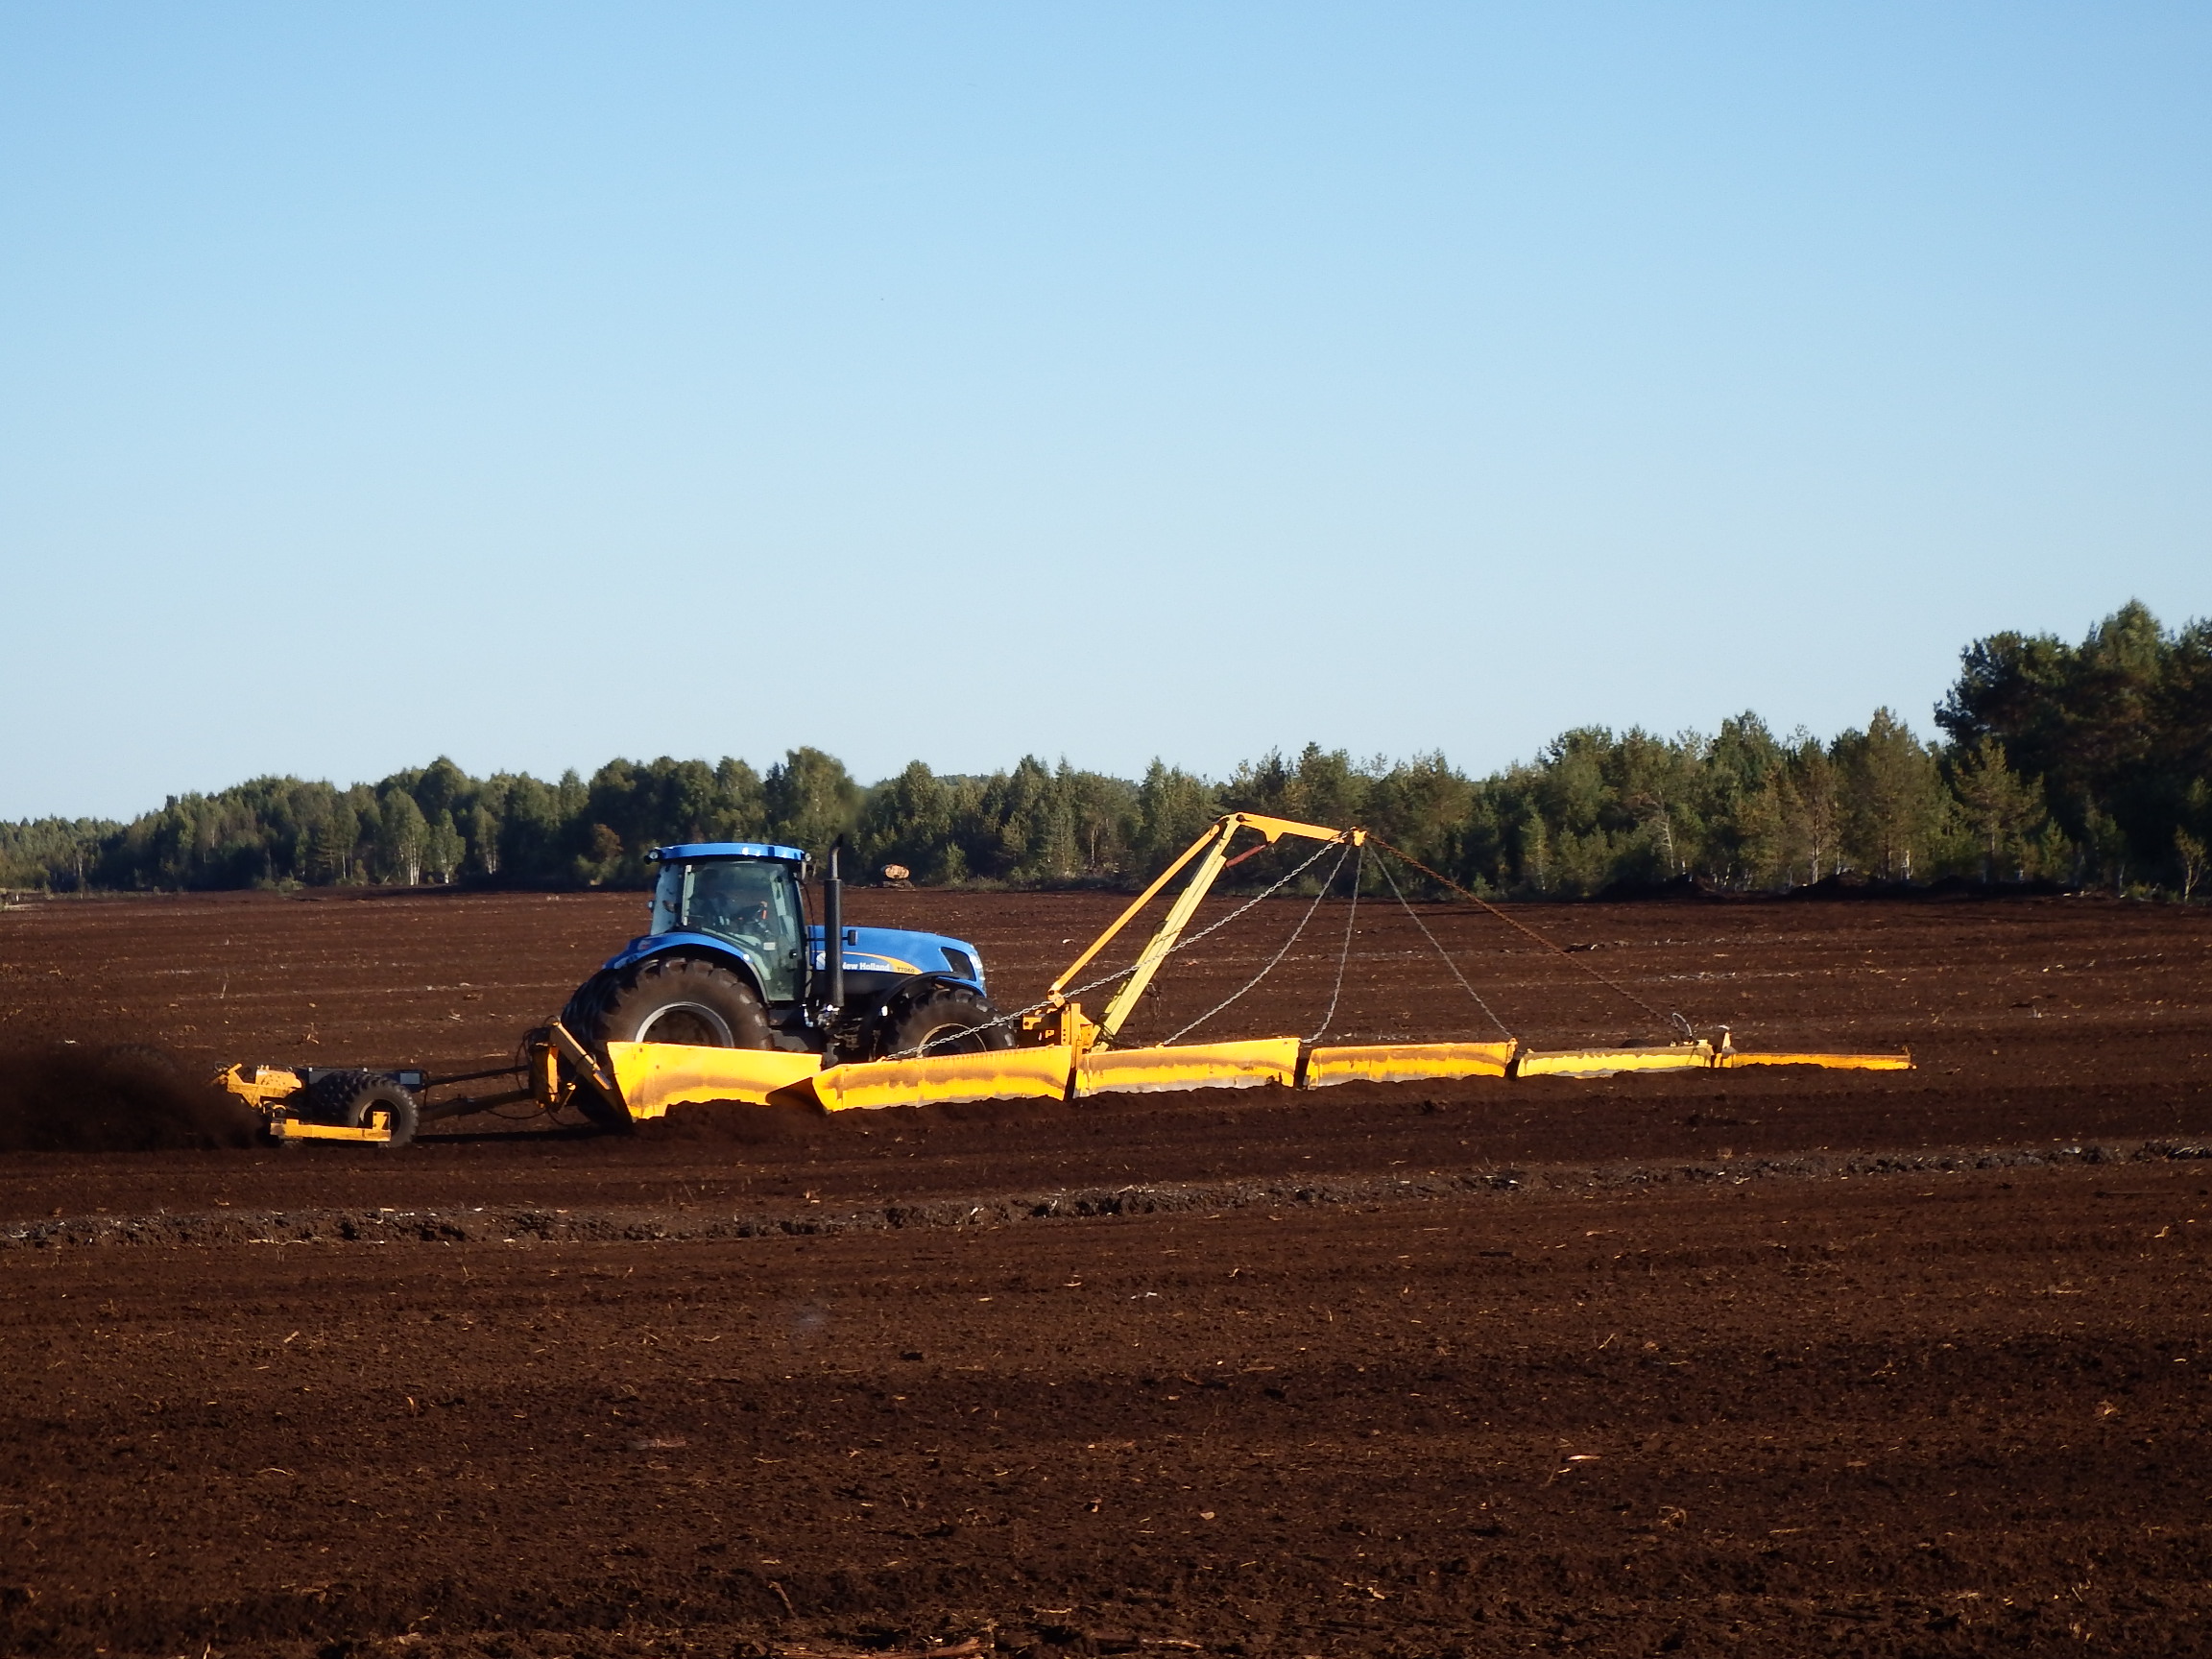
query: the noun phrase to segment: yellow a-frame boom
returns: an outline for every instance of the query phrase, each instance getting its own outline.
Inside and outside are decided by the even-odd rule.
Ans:
[[[1229,866],[1288,836],[1355,847],[1365,845],[1367,831],[1358,828],[1338,830],[1254,813],[1232,812],[1217,820],[1137,897],[1110,926],[1046,988],[1043,1008],[1023,1018],[1023,1028],[1033,1041],[1072,1046],[1079,1054],[1113,1040],[1182,936],[1219,875]],[[1069,996],[1068,985],[1193,861],[1197,864],[1127,977],[1096,1022],[1089,1021]],[[1244,830],[1255,830],[1264,839],[1233,860],[1228,856],[1232,840]]]

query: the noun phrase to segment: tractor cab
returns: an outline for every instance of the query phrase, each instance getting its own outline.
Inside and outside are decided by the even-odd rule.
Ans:
[[[799,1001],[805,992],[806,929],[802,880],[805,855],[798,850],[766,844],[730,843],[661,848],[649,938],[694,932],[735,949],[757,977],[764,999],[771,1004]]]

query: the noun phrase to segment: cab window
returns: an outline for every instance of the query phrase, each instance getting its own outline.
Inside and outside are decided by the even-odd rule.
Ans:
[[[796,882],[785,865],[767,861],[716,861],[685,866],[678,901],[681,906],[681,926],[725,937],[747,946],[763,970],[763,989],[771,1000],[789,1000],[798,997],[803,926]]]

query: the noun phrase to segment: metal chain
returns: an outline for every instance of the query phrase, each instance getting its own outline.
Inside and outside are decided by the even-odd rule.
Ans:
[[[1445,962],[1454,976],[1474,1000],[1505,1036],[1511,1038],[1516,1035],[1497,1015],[1465,977],[1451,955],[1436,939],[1401,891],[1387,864],[1378,864],[1386,880],[1406,911]]]
[[[1274,956],[1240,989],[1164,1040],[1166,1045],[1173,1044],[1236,1002],[1256,986],[1278,965],[1301,935],[1325,898],[1352,849],[1347,843],[1340,852],[1337,860],[1306,912]]]
[[[1316,1043],[1327,1031],[1337,1008],[1348,962],[1363,871],[1364,843],[1358,848],[1344,936],[1340,950],[1334,983],[1327,1009],[1319,1025],[1305,1041],[1309,1044]]]
[[[1694,1042],[1695,1030],[1680,1012],[1662,1013],[1648,1002],[1582,961],[1540,932],[1511,917],[1484,900],[1370,832],[1377,845],[1416,870],[1473,902],[1487,913],[1555,953],[1664,1025],[1670,1025]]]
[[[1575,956],[1558,944],[1370,831],[1368,838],[1407,865],[1478,905],[1480,909],[1554,953],[1657,1022],[1695,1041],[1695,1028],[1680,1012],[1663,1013],[1648,1001]],[[1127,977],[1148,963],[1163,961],[1230,925],[1305,873],[1337,842],[1324,842],[1309,858],[1215,923],[1182,937],[1167,949],[1062,992],[1060,1000],[1070,1000]],[[1393,893],[1469,996],[1508,1038],[1515,1034],[1475,990],[1398,886],[1387,864],[1378,864]],[[1291,938],[1252,981],[1224,1002],[1166,1040],[1170,1043],[1234,1002],[1274,968],[1301,933],[1341,867],[1343,854]],[[1343,947],[1328,1011],[1309,1043],[1325,1033],[1337,1006],[1348,958],[1364,856],[1363,847],[1356,870]],[[997,1017],[974,1031],[1009,1025],[1054,1003],[1049,998]],[[923,1052],[920,1047],[901,1051],[886,1058],[907,1058]]]

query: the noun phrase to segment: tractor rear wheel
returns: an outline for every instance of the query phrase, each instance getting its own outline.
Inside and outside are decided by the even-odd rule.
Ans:
[[[989,1001],[973,992],[940,988],[919,998],[891,1025],[888,1041],[889,1053],[902,1056],[919,1053],[923,1057],[980,1053],[1015,1047],[1012,1027],[999,1022]]]
[[[749,984],[733,971],[698,957],[654,957],[622,971],[597,974],[575,993],[562,1016],[562,1024],[604,1061],[608,1042],[651,1042],[707,1046],[766,1049],[772,1046],[771,1029],[760,1001]],[[572,1099],[588,1119],[601,1128],[629,1128],[628,1115],[581,1082]]]
[[[368,1127],[372,1114],[381,1111],[387,1115],[389,1141],[381,1144],[392,1151],[410,1143],[418,1127],[419,1110],[413,1094],[396,1080],[374,1072],[350,1070],[336,1072],[317,1079],[306,1092],[307,1115],[315,1121],[354,1128]]]

